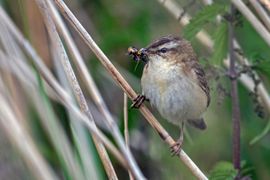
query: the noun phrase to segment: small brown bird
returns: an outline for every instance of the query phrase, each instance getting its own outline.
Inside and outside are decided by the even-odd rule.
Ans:
[[[190,43],[186,40],[182,38],[170,36],[166,36],[159,39],[148,46],[148,47],[140,49],[139,51],[132,47],[128,50],[135,60],[140,59],[146,63],[141,80],[142,94],[137,97],[131,107],[139,108],[144,100],[149,100],[152,106],[156,107],[160,114],[171,123],[180,126],[180,136],[176,143],[171,147],[172,155],[179,155],[183,141],[183,131],[185,122],[199,129],[206,129],[206,125],[202,117],[203,114],[209,105],[210,101],[209,88],[205,76],[205,74],[202,68],[199,64],[195,53]]]

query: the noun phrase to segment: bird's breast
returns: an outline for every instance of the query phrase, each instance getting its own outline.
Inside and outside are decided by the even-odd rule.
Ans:
[[[168,120],[175,124],[180,124],[181,120],[194,119],[199,118],[206,108],[206,98],[203,92],[194,80],[186,76],[182,70],[180,66],[171,66],[168,64],[163,64],[158,66],[150,63],[145,68],[142,77],[141,82],[143,94],[150,100],[151,105],[155,106],[163,117]]]

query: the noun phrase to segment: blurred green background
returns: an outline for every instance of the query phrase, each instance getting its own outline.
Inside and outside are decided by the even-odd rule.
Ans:
[[[127,54],[127,47],[132,46],[139,48],[144,47],[154,40],[162,36],[171,34],[182,37],[183,28],[173,16],[156,0],[147,1],[143,0],[81,0],[77,1],[65,0],[67,4],[104,52],[137,92],[140,93],[140,79],[144,63],[139,64],[135,72],[136,63]],[[217,80],[209,75],[209,81],[211,88],[211,104],[204,116],[208,127],[204,132],[186,126],[185,140],[183,149],[207,176],[217,163],[223,161],[232,161],[232,131],[231,108],[231,98],[218,91],[218,84],[222,84],[226,91],[230,90],[230,80],[224,76],[225,68],[221,66],[216,69],[221,77]],[[169,148],[136,109],[129,109],[129,123],[131,150],[144,174],[148,179],[196,179],[178,158],[171,157]],[[259,118],[254,110],[256,105],[248,90],[239,82],[239,90],[241,114],[241,158],[247,169],[252,179],[270,179],[270,150],[269,135],[267,135],[251,146],[250,141],[264,130],[267,125],[269,117],[266,111],[264,118]],[[50,68],[54,71],[52,62],[50,58],[47,37],[41,17],[33,0],[2,0],[1,2],[12,18],[37,50]],[[95,81],[116,121],[123,131],[123,92],[116,85],[97,59],[81,40],[75,31],[70,27],[73,36]],[[258,58],[270,61],[269,48],[243,17],[243,25],[236,28],[236,36],[246,56],[254,63]],[[29,179],[22,161],[18,162],[16,152],[11,152],[6,143],[5,135],[1,133],[0,140],[0,179],[16,178],[14,172],[21,174],[20,179]],[[36,119],[38,118],[29,105],[27,114],[32,125],[31,130],[38,142],[39,148],[55,169],[60,169],[61,164],[40,124]],[[212,53],[195,39],[191,41],[199,58],[207,69],[211,64],[210,59]],[[56,113],[60,118],[68,134],[72,134],[68,122],[68,117],[64,109],[61,105],[53,103]],[[158,118],[167,131],[176,139],[179,134],[179,128],[170,124],[165,120],[161,118],[157,111],[147,104]],[[202,1],[197,0],[186,10],[192,17],[205,6]],[[116,172],[120,179],[128,179],[128,174],[112,157]],[[99,174],[101,179],[107,179],[97,154],[94,155],[100,168]],[[269,90],[269,71],[261,71],[264,82]],[[210,35],[214,33],[217,25],[209,24],[205,26]],[[178,0],[177,3],[183,7],[190,1]],[[90,106],[94,108],[91,98],[87,94]],[[103,118],[97,113],[93,116],[98,120]]]

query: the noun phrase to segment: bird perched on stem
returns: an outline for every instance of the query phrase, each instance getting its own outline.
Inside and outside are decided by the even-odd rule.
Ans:
[[[157,108],[157,109],[162,116],[170,122],[180,127],[180,137],[171,148],[172,155],[179,155],[183,141],[184,124],[187,123],[199,129],[206,129],[206,125],[202,116],[208,107],[210,102],[209,87],[203,70],[199,63],[195,53],[190,43],[186,40],[182,38],[170,36],[166,36],[155,41],[147,47],[139,50],[133,47],[128,48],[129,54],[133,56],[133,59],[137,61],[142,60],[145,64],[141,80],[142,94],[137,96],[134,100],[132,107],[137,108],[146,100],[149,100],[151,105]]]

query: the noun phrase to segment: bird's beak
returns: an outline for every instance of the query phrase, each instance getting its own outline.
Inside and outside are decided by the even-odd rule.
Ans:
[[[141,48],[138,52],[139,55],[141,60],[146,63],[148,62],[148,54],[147,49],[143,48]]]

